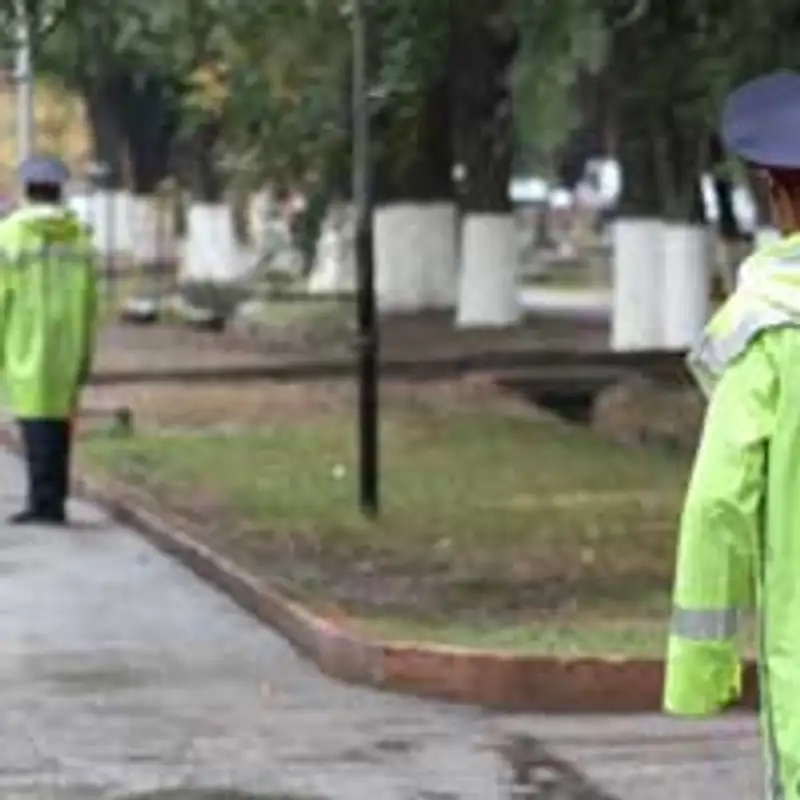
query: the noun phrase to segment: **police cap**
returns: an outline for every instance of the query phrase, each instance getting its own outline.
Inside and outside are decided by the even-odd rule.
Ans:
[[[58,158],[45,156],[33,156],[24,160],[19,169],[19,177],[22,184],[26,186],[33,185],[47,185],[62,186],[69,181],[69,171],[65,164]]]
[[[733,154],[756,166],[778,170],[800,170],[800,74],[785,70],[768,74],[752,80],[733,91],[726,100],[723,111],[721,136],[727,150]]]

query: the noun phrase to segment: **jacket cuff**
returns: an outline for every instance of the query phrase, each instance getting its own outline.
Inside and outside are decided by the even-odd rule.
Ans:
[[[674,637],[669,642],[664,684],[663,709],[666,713],[683,716],[712,716],[722,713],[742,696],[742,669],[740,660],[732,643],[716,641],[711,642],[691,641]]]

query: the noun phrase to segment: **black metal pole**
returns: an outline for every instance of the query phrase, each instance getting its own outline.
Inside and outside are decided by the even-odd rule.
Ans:
[[[369,516],[376,516],[379,510],[379,347],[374,280],[373,209],[371,178],[370,121],[367,70],[367,31],[363,0],[353,0],[353,115],[353,189],[356,208],[357,334],[359,401],[358,437],[359,441],[359,499],[362,512]]]

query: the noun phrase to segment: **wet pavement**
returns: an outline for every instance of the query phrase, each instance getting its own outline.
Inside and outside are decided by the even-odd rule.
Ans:
[[[749,717],[731,717],[714,724],[684,724],[655,717],[591,718],[497,715],[342,686],[321,676],[280,640],[211,588],[88,505],[75,504],[71,530],[1,528],[0,537],[0,797],[6,800],[461,800],[543,799],[551,800],[702,800],[717,794],[731,800],[760,797],[759,755],[754,722]],[[22,495],[22,474],[17,459],[0,450],[0,471],[4,478],[0,512],[11,512]]]

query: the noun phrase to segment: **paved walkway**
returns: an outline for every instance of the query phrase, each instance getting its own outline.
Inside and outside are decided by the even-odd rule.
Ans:
[[[84,800],[134,797],[177,800],[266,798],[339,800],[497,800],[514,797],[558,800],[705,800],[711,796],[745,800],[759,796],[756,741],[751,720],[731,718],[720,727],[680,725],[653,718],[587,719],[493,715],[341,686],[320,676],[283,643],[219,594],[90,507],[76,503],[73,530],[1,529],[0,540],[0,794],[3,799]],[[12,510],[22,492],[20,465],[12,456],[0,450],[0,472],[4,479],[0,513]],[[543,794],[524,789],[536,759],[561,788]],[[576,763],[585,780],[558,758]],[[511,792],[515,773],[520,790]]]
[[[569,316],[602,319],[606,319],[610,316],[612,307],[612,292],[608,289],[563,289],[551,287],[525,286],[520,288],[518,295],[521,305],[526,312],[540,315]]]

